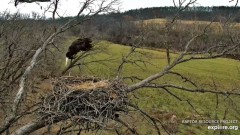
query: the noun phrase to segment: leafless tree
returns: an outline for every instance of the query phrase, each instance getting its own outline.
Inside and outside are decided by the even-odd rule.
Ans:
[[[2,133],[7,130],[8,130],[11,125],[17,121],[22,115],[18,113],[20,104],[23,98],[23,95],[28,92],[26,92],[26,82],[29,76],[32,72],[39,60],[39,57],[44,51],[54,40],[58,35],[64,32],[69,29],[78,25],[96,15],[100,13],[101,13],[113,11],[116,9],[114,7],[119,4],[117,0],[103,0],[99,1],[95,0],[87,0],[83,1],[79,10],[75,17],[67,22],[61,26],[57,28],[56,28],[54,32],[46,36],[45,35],[41,37],[43,42],[41,44],[34,52],[34,53],[31,58],[31,55],[30,58],[30,63],[26,65],[26,69],[22,71],[22,72],[19,76],[19,88],[17,92],[13,102],[11,106],[11,111],[1,126],[0,131],[0,133]],[[16,131],[14,134],[22,134],[29,133],[45,125],[45,122],[41,121],[43,122],[36,122],[30,123]],[[50,4],[54,6],[53,15],[53,19],[55,19],[55,15],[57,12],[58,5],[58,0]],[[82,19],[78,18],[84,13],[82,12],[86,12],[84,16],[87,16]],[[9,54],[7,55],[11,55],[11,50],[9,50]],[[7,68],[10,66],[4,66]]]
[[[163,125],[160,120],[152,116],[147,112],[141,109],[136,105],[132,103],[128,100],[128,95],[134,95],[134,92],[143,88],[152,88],[165,91],[166,92],[180,101],[186,102],[192,107],[194,107],[189,100],[185,100],[181,98],[173,92],[173,89],[187,92],[198,93],[208,93],[217,95],[217,102],[219,95],[231,99],[231,96],[240,96],[239,90],[227,91],[216,89],[210,89],[207,87],[203,87],[187,77],[173,70],[177,66],[192,60],[214,59],[239,49],[238,35],[231,35],[231,33],[226,33],[229,37],[231,44],[218,44],[200,51],[191,51],[191,48],[196,41],[207,35],[207,31],[212,23],[211,21],[202,31],[202,32],[192,36],[184,45],[184,50],[178,54],[176,58],[171,60],[168,56],[168,64],[156,73],[145,78],[140,78],[135,76],[125,77],[122,74],[125,64],[129,64],[129,63],[141,68],[140,65],[152,64],[143,59],[131,59],[131,55],[146,56],[141,51],[137,51],[144,40],[138,40],[139,42],[132,45],[127,54],[122,56],[122,60],[118,67],[115,79],[111,80],[108,93],[104,90],[91,91],[89,94],[83,91],[77,92],[70,91],[65,85],[69,82],[58,80],[54,88],[57,89],[50,95],[41,100],[39,104],[42,104],[41,113],[46,114],[41,117],[44,119],[35,119],[13,131],[12,134],[17,135],[29,134],[43,127],[44,127],[69,120],[76,122],[77,124],[72,123],[61,127],[57,134],[62,134],[74,131],[80,134],[82,130],[97,130],[99,126],[105,127],[104,122],[108,123],[108,120],[113,120],[126,128],[133,134],[139,134],[135,127],[130,124],[119,117],[119,112],[123,112],[127,113],[132,111],[137,112],[150,122],[155,128],[157,133],[161,134],[160,129],[164,129],[167,134],[170,134],[166,126]],[[28,59],[24,59],[23,64],[19,64],[21,68],[13,68],[9,65],[14,55],[19,56],[19,54],[13,54],[14,50],[18,44],[15,39],[11,43],[11,39],[7,38],[4,50],[8,50],[4,54],[7,59],[0,71],[5,71],[0,74],[7,80],[2,82],[3,83],[14,83],[8,81],[9,77],[18,84],[17,91],[13,92],[15,95],[10,103],[11,107],[10,111],[0,128],[0,134],[5,132],[8,134],[11,126],[17,122],[23,117],[28,114],[40,109],[35,107],[38,103],[34,104],[27,109],[31,111],[21,111],[21,105],[23,102],[24,94],[28,93],[27,86],[27,82],[40,61],[44,51],[49,48],[57,37],[68,30],[75,27],[88,20],[100,13],[115,11],[114,7],[120,1],[116,0],[85,0],[81,5],[81,7],[75,17],[71,19],[63,25],[54,25],[52,31],[46,34],[39,36],[40,42],[34,43],[37,44],[36,48],[29,48],[30,53],[25,54]],[[180,77],[188,86],[176,84],[171,82],[163,83],[156,81],[160,78],[167,76],[168,75],[172,75],[176,77]],[[196,2],[196,0],[179,0],[177,4],[174,0],[175,6],[180,8],[177,15],[188,6]],[[55,20],[60,0],[57,0],[52,2],[47,10],[52,10],[52,19]],[[75,66],[80,66],[85,63],[79,63],[79,60],[90,55],[87,53],[83,53],[69,65],[64,72]],[[74,105],[73,110],[79,109],[75,105],[81,108],[77,111],[83,113],[82,118],[76,117],[75,112],[69,111],[69,104]],[[170,23],[166,27],[167,33],[170,31],[177,18],[175,16]],[[131,78],[134,83],[128,85],[123,82],[124,78]],[[18,38],[18,35],[21,31],[21,27],[18,27],[12,31],[16,32],[14,38]],[[12,78],[5,75],[5,73],[9,73],[11,69],[14,74]],[[63,112],[59,109],[61,105],[67,106]],[[82,123],[86,123],[87,127],[82,129],[81,125]],[[118,134],[122,133],[116,128],[114,128],[117,135]],[[87,14],[83,18],[79,18],[83,13]],[[169,48],[167,48],[167,57],[170,53]],[[91,82],[100,81],[97,79],[92,79]],[[171,120],[175,121],[174,115],[172,115]],[[6,91],[7,87],[0,91]],[[105,105],[108,105],[103,109],[101,107]],[[94,101],[100,101],[95,104]],[[117,98],[112,95],[116,94]],[[72,95],[81,95],[81,97],[77,96]],[[89,105],[92,109],[89,109]],[[227,116],[227,110],[225,114]]]

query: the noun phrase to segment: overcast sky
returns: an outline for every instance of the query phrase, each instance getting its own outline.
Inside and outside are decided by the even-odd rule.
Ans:
[[[171,6],[173,6],[173,4],[172,0],[119,0],[121,1],[121,5],[120,7],[121,11],[125,11],[131,9],[141,8],[150,7]],[[43,11],[38,4],[34,3],[28,4],[30,3],[25,4],[21,4],[16,7],[15,8],[14,3],[10,2],[14,0],[12,0],[0,0],[0,12],[7,10],[12,12],[16,12],[18,10],[22,13],[26,13],[37,12],[42,13]],[[75,15],[77,11],[77,7],[79,6],[79,0],[60,0],[62,1],[59,12],[63,15],[67,16],[71,15]],[[232,1],[234,2],[228,2],[231,0],[198,0],[196,5],[199,6],[221,6],[219,5],[228,6],[232,6],[234,5],[236,0]],[[47,5],[46,3],[44,4],[45,3],[41,4],[43,7]]]

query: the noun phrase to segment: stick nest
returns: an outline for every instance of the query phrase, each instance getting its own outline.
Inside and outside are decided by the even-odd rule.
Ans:
[[[45,98],[44,98],[39,111],[41,118],[49,122],[65,120],[70,120],[81,125],[86,126],[94,125],[94,127],[99,126],[105,126],[106,122],[110,120],[114,120],[118,118],[120,113],[123,112],[127,113],[128,109],[127,105],[128,101],[126,89],[126,85],[124,85],[121,81],[117,81],[103,80],[92,77],[60,77],[62,78],[53,79],[52,84],[52,93]]]

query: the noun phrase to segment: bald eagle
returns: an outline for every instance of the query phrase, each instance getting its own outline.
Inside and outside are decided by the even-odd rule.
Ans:
[[[76,40],[72,42],[73,43],[69,46],[68,51],[66,54],[66,66],[68,62],[68,59],[72,59],[71,60],[75,58],[75,55],[79,52],[84,51],[88,51],[92,49],[92,40],[88,38],[80,38]]]

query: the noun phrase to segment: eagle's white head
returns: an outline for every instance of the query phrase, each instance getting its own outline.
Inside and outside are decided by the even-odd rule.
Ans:
[[[69,59],[66,57],[65,66],[69,65],[68,64]]]

